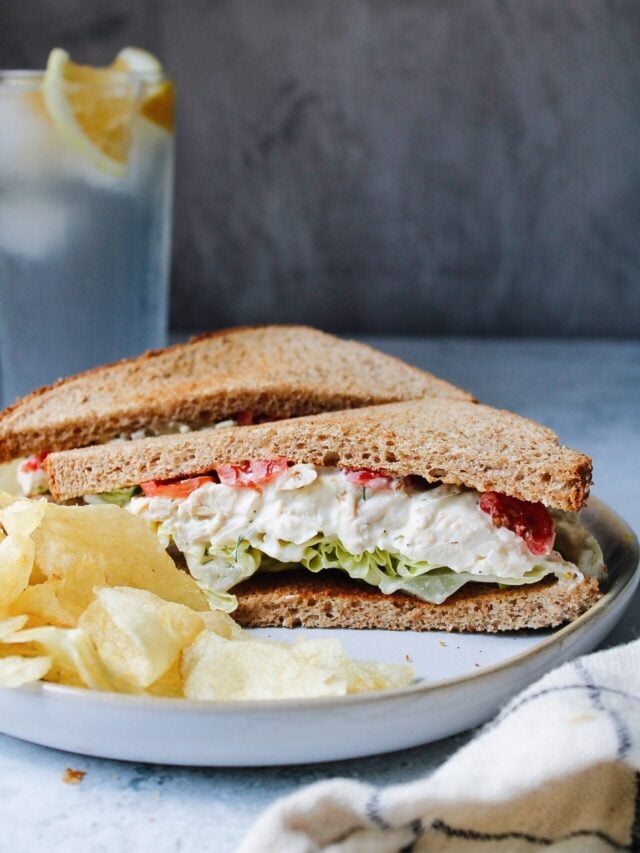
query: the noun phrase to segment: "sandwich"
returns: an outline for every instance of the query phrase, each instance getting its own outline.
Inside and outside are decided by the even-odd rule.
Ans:
[[[473,400],[470,394],[434,376],[365,345],[340,339],[305,326],[240,327],[198,337],[188,342],[79,374],[33,392],[0,413],[0,464],[19,459],[18,476],[23,494],[45,494],[48,490],[43,462],[48,452],[160,435],[234,426],[431,396]]]
[[[287,626],[489,631],[552,627],[576,618],[598,600],[605,571],[602,551],[577,514],[587,500],[591,479],[591,459],[560,444],[554,432],[520,416],[464,400],[433,397],[246,426],[237,430],[204,430],[50,453],[45,463],[53,499],[95,502],[116,491],[122,495],[124,508],[150,522],[164,546],[182,561],[215,606],[231,611],[244,626]]]

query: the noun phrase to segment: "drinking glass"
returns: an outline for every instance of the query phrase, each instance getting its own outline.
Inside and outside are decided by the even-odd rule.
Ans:
[[[107,92],[103,82],[75,85],[75,95],[90,99],[97,95],[108,105],[121,103],[124,90],[131,106],[126,128],[128,153],[124,163],[113,162],[113,170],[87,156],[51,117],[43,92],[44,72],[0,71],[0,400],[4,406],[35,388],[61,377],[166,344],[173,165],[173,131],[166,119],[159,121],[148,106],[165,82],[163,74],[115,75]]]

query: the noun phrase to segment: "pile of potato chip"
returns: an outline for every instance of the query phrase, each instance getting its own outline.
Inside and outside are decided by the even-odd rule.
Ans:
[[[13,687],[40,680],[93,689],[203,700],[243,700],[330,696],[400,687],[413,681],[412,666],[349,661],[339,641],[302,639],[290,644],[257,639],[244,631],[225,613],[211,610],[204,595],[190,575],[177,569],[146,522],[115,506],[61,506],[42,500],[20,499],[0,491],[0,687]]]

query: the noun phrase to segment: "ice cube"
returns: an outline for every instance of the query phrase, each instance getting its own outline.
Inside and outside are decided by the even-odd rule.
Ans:
[[[69,214],[59,203],[43,198],[13,194],[3,196],[0,202],[0,250],[27,258],[39,260],[51,255],[64,244],[69,229]]]
[[[0,126],[3,130],[0,134],[0,179],[17,181],[23,178],[30,178],[51,174],[55,167],[49,140],[53,129],[46,115],[40,93],[33,91],[28,92],[8,90],[0,92]]]

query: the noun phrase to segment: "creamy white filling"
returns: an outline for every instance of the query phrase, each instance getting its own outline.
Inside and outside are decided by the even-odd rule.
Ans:
[[[255,561],[248,559],[247,546],[283,563],[300,563],[311,545],[321,540],[337,541],[351,555],[384,551],[412,562],[429,563],[429,569],[442,567],[483,580],[514,582],[543,565],[547,571],[537,573],[540,577],[552,572],[562,578],[577,578],[583,572],[598,574],[602,567],[602,555],[597,544],[572,514],[556,514],[563,527],[563,537],[573,536],[575,554],[591,549],[593,560],[584,560],[580,569],[555,551],[543,557],[533,554],[523,539],[505,527],[494,527],[490,516],[479,508],[479,493],[444,485],[425,490],[408,489],[398,480],[388,489],[364,488],[349,481],[343,472],[335,468],[317,468],[311,465],[296,465],[259,489],[211,482],[201,486],[185,499],[135,497],[126,508],[153,523],[165,546],[172,541],[185,555],[191,573],[206,587],[222,593],[256,570]]]
[[[30,496],[46,494],[49,490],[49,485],[47,473],[37,462],[31,462],[31,457],[21,462],[16,469],[16,478],[21,493],[25,496]]]

